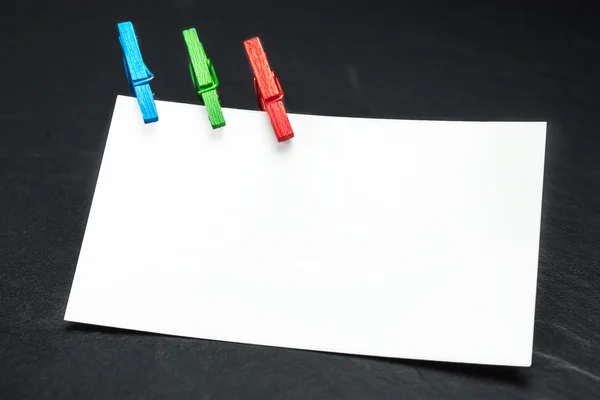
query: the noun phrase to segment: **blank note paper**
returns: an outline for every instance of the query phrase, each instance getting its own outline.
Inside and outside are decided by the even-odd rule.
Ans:
[[[227,127],[212,131],[203,106],[157,101],[160,122],[144,125],[135,98],[118,96],[65,318],[69,321],[198,338],[312,350],[389,357],[473,363],[526,366],[531,364],[546,126],[543,122],[460,122],[391,120],[289,115],[297,137],[286,143],[277,143],[266,113],[224,108]]]

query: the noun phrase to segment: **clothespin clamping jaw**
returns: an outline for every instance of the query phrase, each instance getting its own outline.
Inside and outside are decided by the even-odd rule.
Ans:
[[[222,111],[219,98],[216,90],[219,84],[214,68],[210,60],[207,56],[194,28],[182,31],[190,58],[190,62],[189,67],[194,87],[199,97],[205,106],[208,114],[209,120],[213,129],[219,128],[225,126],[225,120]]]
[[[133,96],[137,98],[142,114],[143,119],[145,123],[149,123],[158,121],[158,116],[153,94],[149,83],[154,76],[148,69],[144,63],[132,23],[128,21],[117,24],[120,36],[119,37],[120,44],[124,55],[123,60],[126,74],[130,90]]]
[[[245,49],[254,75],[254,85],[259,107],[262,111],[266,111],[269,116],[278,141],[281,142],[294,138],[294,134],[289,121],[283,102],[283,91],[276,75],[270,68],[267,58],[259,38],[255,37],[244,42]]]

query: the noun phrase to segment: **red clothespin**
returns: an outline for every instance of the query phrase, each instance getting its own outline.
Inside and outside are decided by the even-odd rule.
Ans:
[[[269,116],[278,141],[281,142],[291,139],[294,135],[284,106],[282,101],[283,97],[283,91],[276,75],[270,68],[267,58],[262,46],[259,38],[255,37],[244,42],[245,49],[254,74],[254,84],[259,107],[262,111],[266,111]]]

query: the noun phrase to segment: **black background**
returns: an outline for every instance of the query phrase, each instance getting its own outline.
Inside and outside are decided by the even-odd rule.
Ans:
[[[121,2],[107,1],[2,2],[0,27],[0,399],[402,399],[591,399],[600,397],[600,278],[598,242],[600,231],[600,45],[600,15],[593,10],[593,2],[511,1],[477,2],[455,1],[337,2],[308,0],[295,2],[194,0]],[[289,112],[344,116],[460,120],[548,120],[548,130],[533,362],[532,368],[486,367],[350,356],[152,335],[65,323],[63,317],[96,181],[116,94],[128,94],[115,24],[128,19],[134,23],[145,61],[156,77],[151,86],[158,99],[198,104],[187,70],[187,55],[181,31],[195,26],[221,80],[220,95],[225,107],[256,109],[252,78],[241,41],[260,35],[272,65],[280,76]]]

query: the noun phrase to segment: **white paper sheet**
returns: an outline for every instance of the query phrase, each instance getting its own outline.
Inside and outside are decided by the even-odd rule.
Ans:
[[[191,337],[285,347],[400,358],[524,366],[531,363],[546,127],[544,122],[460,122],[391,120],[289,115],[297,137],[283,144],[277,143],[265,112],[224,109],[227,127],[213,131],[202,106],[157,101],[160,122],[144,126],[135,98],[118,96],[65,318],[69,321]]]

